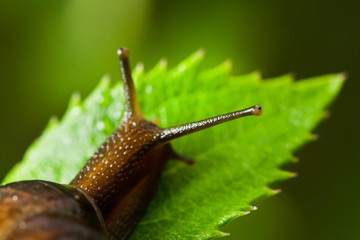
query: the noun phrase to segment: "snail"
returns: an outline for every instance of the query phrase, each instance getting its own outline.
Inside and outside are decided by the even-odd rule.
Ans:
[[[124,115],[119,126],[107,139],[87,162],[74,179],[67,185],[38,180],[14,182],[0,187],[0,239],[108,239],[115,240],[128,238],[144,214],[156,188],[167,160],[172,159],[179,160],[191,165],[194,161],[175,152],[170,143],[174,139],[232,120],[246,116],[255,115],[259,117],[262,113],[262,108],[257,105],[238,111],[190,123],[168,128],[160,128],[153,123],[144,119],[138,103],[129,63],[129,52],[127,48],[120,48],[117,53],[119,57],[125,93],[125,108]]]

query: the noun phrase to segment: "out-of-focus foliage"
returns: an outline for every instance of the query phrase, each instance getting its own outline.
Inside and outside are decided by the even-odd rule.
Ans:
[[[237,75],[259,69],[266,77],[276,76],[286,72],[295,72],[298,79],[326,73],[348,71],[349,78],[338,100],[331,109],[331,117],[317,129],[320,138],[298,153],[301,162],[290,169],[299,173],[299,178],[278,186],[284,189],[282,193],[259,204],[259,210],[230,224],[233,239],[359,239],[358,225],[360,212],[357,202],[360,192],[356,185],[359,180],[360,165],[357,138],[360,133],[358,122],[359,114],[354,110],[360,85],[359,56],[360,29],[357,25],[360,21],[358,1],[351,0],[287,1],[283,0],[265,1],[254,0],[232,1],[188,1],[145,0],[123,1],[108,0],[106,4],[93,0],[86,1],[2,0],[0,4],[0,93],[1,114],[0,123],[0,173],[3,177],[13,164],[21,159],[27,147],[41,132],[51,115],[63,116],[67,102],[73,91],[79,90],[83,96],[89,94],[104,73],[109,73],[113,79],[120,79],[115,52],[118,47],[125,45],[131,50],[133,64],[141,60],[148,66],[153,66],[160,56],[167,56],[170,67],[200,47],[204,47],[208,51],[203,67],[214,66],[227,57],[233,58],[233,70]]]

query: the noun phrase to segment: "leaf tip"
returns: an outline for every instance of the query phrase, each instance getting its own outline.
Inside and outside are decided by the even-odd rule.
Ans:
[[[315,141],[319,139],[320,138],[319,134],[315,133],[311,135],[311,140]]]
[[[294,155],[291,159],[292,162],[295,163],[299,163],[299,157],[295,156]]]
[[[323,112],[323,117],[326,119],[330,117],[331,115],[331,111],[329,110],[327,110]]]
[[[57,126],[59,123],[59,118],[56,116],[51,116],[49,122],[48,121],[48,126],[46,128]]]
[[[132,70],[132,75],[135,82],[136,85],[137,83],[137,81],[140,76],[144,74],[144,64],[142,62],[138,62],[135,67],[133,71]]]
[[[271,194],[275,195],[280,193],[283,191],[280,189],[271,189]]]
[[[226,69],[231,70],[232,69],[233,63],[232,59],[227,59],[226,61],[225,59],[224,65]]]
[[[157,74],[161,73],[165,73],[167,70],[168,63],[167,59],[163,57],[164,58],[162,58],[156,63],[155,67],[148,72],[147,75],[150,76],[153,74],[157,75]]]
[[[296,73],[292,72],[289,72],[287,75],[291,82],[294,82],[296,79]]]
[[[142,62],[138,62],[135,67],[135,70],[138,71],[143,71],[144,69],[144,63]]]
[[[76,92],[73,93],[70,99],[70,104],[69,102],[70,107],[77,106],[79,106],[81,103],[81,95],[80,93],[76,91]]]
[[[341,72],[340,74],[339,72],[339,77],[340,81],[346,81],[348,79],[349,75],[347,72]]]
[[[167,65],[168,63],[166,58],[161,58],[159,62],[159,68],[162,69],[166,69],[167,67]]]
[[[348,78],[348,74],[346,72],[342,72],[334,75],[329,75],[332,77],[331,81],[329,85],[329,92],[336,94],[336,93],[340,91],[341,88]]]
[[[205,52],[204,48],[201,48],[195,53],[195,57],[198,58],[203,58],[205,54]]]
[[[99,87],[108,88],[110,85],[110,78],[109,74],[105,74],[101,79],[99,85],[101,86]]]
[[[252,73],[257,82],[260,82],[262,79],[262,74],[260,70],[257,70]]]
[[[211,237],[211,238],[206,237],[205,239],[209,239],[218,238],[230,236],[230,233],[221,231],[220,230],[216,230]]]
[[[135,67],[133,74],[133,75],[137,75],[143,72],[144,72],[144,63],[142,62],[138,62]]]

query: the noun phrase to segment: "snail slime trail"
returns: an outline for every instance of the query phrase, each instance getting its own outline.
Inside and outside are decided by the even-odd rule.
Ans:
[[[113,132],[88,161],[68,186],[44,181],[25,181],[8,184],[0,187],[0,239],[54,239],[58,238],[75,239],[108,239],[115,240],[128,238],[143,215],[155,191],[163,169],[168,159],[180,160],[191,165],[195,162],[190,158],[184,157],[174,151],[170,143],[174,139],[235,119],[253,115],[259,116],[263,113],[261,107],[257,105],[238,111],[203,120],[168,128],[160,128],[153,123],[144,119],[138,103],[129,63],[129,52],[126,48],[122,48],[117,51],[119,57],[125,93],[125,112],[119,127]]]

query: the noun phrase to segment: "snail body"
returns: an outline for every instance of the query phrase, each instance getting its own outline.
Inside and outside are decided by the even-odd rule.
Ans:
[[[18,182],[5,185],[0,187],[0,239],[25,239],[112,239],[116,240],[128,238],[143,215],[155,191],[163,169],[168,159],[180,160],[191,165],[194,161],[175,152],[170,144],[172,140],[215,125],[242,117],[253,115],[261,116],[262,111],[261,106],[255,105],[246,109],[191,123],[163,129],[144,119],[139,107],[131,74],[128,57],[129,53],[126,48],[121,48],[118,52],[125,92],[125,112],[119,127],[113,132],[88,161],[69,185],[63,185],[40,180]]]

